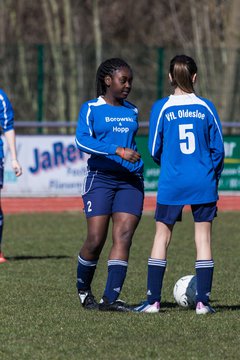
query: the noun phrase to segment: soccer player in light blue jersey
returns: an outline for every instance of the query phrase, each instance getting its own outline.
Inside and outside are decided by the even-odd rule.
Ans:
[[[126,276],[128,263],[129,252],[133,236],[142,214],[144,194],[143,177],[143,162],[140,155],[137,151],[135,140],[135,136],[138,129],[138,109],[126,99],[130,92],[132,85],[133,75],[130,66],[120,58],[113,58],[105,61],[99,66],[96,76],[97,98],[86,102],[81,106],[76,134],[76,145],[81,151],[91,154],[88,160],[88,170],[82,195],[87,223],[87,237],[81,249],[78,257],[77,278],[77,288],[80,302],[85,309],[98,309],[104,311],[129,311],[127,304],[118,299]],[[91,285],[100,254],[106,241],[110,220],[112,220],[112,246],[108,259],[108,276],[105,289],[99,305],[91,292]]]
[[[7,141],[10,152],[11,160],[11,164],[14,172],[17,177],[22,174],[22,170],[17,158],[16,146],[14,124],[14,113],[10,102],[7,96],[4,91],[0,89],[0,124],[3,132]],[[6,262],[6,259],[3,254],[1,249],[3,230],[3,224],[4,220],[3,213],[1,206],[1,190],[3,186],[4,172],[4,161],[3,142],[0,136],[0,263]]]
[[[197,67],[193,59],[184,55],[180,55],[173,58],[170,63],[169,79],[174,89],[174,94],[158,101],[153,105],[150,119],[149,140],[149,150],[154,161],[161,166],[158,187],[156,213],[155,211],[156,232],[150,258],[148,262],[147,300],[134,309],[139,312],[158,312],[160,307],[162,284],[167,262],[167,250],[170,243],[174,225],[176,221],[181,221],[183,205],[191,205],[195,226],[196,260],[195,264],[197,283],[196,306],[196,314],[202,314],[213,313],[214,311],[209,304],[209,298],[211,290],[214,265],[211,248],[211,234],[212,222],[217,212],[216,203],[218,199],[218,182],[223,169],[224,149],[221,125],[216,109],[210,101],[195,94],[194,89],[197,73]]]

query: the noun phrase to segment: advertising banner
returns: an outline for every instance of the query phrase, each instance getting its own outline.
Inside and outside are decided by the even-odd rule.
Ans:
[[[233,192],[240,191],[240,136],[224,136],[225,159],[224,164],[224,169],[221,178],[219,182],[219,191],[224,191]],[[142,155],[144,162],[145,166],[145,170],[144,174],[145,178],[145,189],[146,193],[151,192],[156,192],[157,190],[158,180],[160,169],[158,165],[154,163],[149,154],[148,149],[148,136],[141,136],[143,137],[138,137],[137,142],[138,150]]]
[[[17,144],[18,158],[23,168],[23,176],[16,178],[11,168],[11,161],[9,151],[5,143],[5,168],[3,196],[80,196],[86,170],[88,155],[76,149],[75,145],[74,136],[68,135],[65,136],[57,135],[52,136],[40,135],[38,136],[17,136]],[[225,156],[225,163],[223,173],[219,183],[219,191],[235,192],[240,191],[240,136],[224,136]],[[154,162],[150,156],[148,150],[148,136],[138,136],[137,141],[138,149],[142,156],[144,163],[145,190],[146,194],[157,191],[159,173],[161,169]]]
[[[88,155],[76,149],[75,145],[74,136],[17,136],[17,148],[18,158],[23,170],[23,175],[16,179],[11,167],[11,160],[9,151],[5,143],[5,164],[4,181],[3,196],[71,196],[80,195],[86,169]]]
[[[224,168],[219,184],[219,190],[224,191],[229,191],[233,192],[236,191],[240,191],[240,136],[224,136],[224,140],[225,156]]]
[[[138,137],[136,142],[138,150],[141,155],[144,162],[144,178],[145,192],[155,192],[157,191],[158,183],[158,179],[160,172],[160,168],[152,159],[149,153],[148,148],[148,137],[146,136],[140,136],[142,137]]]

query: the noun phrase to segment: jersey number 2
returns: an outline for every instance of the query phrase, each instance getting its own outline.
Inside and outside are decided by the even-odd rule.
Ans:
[[[194,134],[191,130],[193,129],[193,124],[182,124],[180,125],[179,126],[179,138],[180,140],[184,140],[184,142],[180,142],[180,148],[182,153],[185,154],[192,154],[195,150],[195,138]]]
[[[92,211],[92,203],[93,202],[89,201],[87,203],[87,211],[90,212]]]

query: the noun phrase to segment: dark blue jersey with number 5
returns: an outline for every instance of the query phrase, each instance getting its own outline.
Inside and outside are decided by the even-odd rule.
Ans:
[[[150,119],[149,142],[149,150],[154,160],[161,166],[159,180],[158,189],[157,202],[161,204],[173,205],[198,204],[213,202],[218,199],[217,188],[218,181],[223,168],[224,154],[224,148],[221,125],[217,112],[213,104],[209,100],[199,97],[192,93],[184,95],[172,95],[156,102],[153,106]]]
[[[137,162],[133,164],[128,161],[123,159],[116,154],[117,147],[123,147],[130,148],[137,151],[135,140],[135,136],[138,129],[138,109],[132,104],[124,100],[122,106],[115,106],[107,104],[103,98],[98,98],[87,102],[83,104],[80,110],[77,129],[76,132],[76,144],[78,148],[84,152],[91,154],[91,156],[88,161],[89,168],[93,170],[98,170],[116,172],[143,173],[143,163],[141,159]]]

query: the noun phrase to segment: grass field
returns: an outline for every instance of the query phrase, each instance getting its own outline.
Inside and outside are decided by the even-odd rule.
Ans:
[[[88,312],[81,308],[76,294],[75,285],[77,255],[86,233],[84,216],[76,213],[51,214],[13,215],[6,216],[4,240],[4,252],[10,261],[0,266],[0,360],[75,359],[115,359],[119,360],[138,359],[225,359],[240,359],[239,351],[240,337],[240,306],[239,255],[240,251],[239,232],[239,212],[234,213],[220,213],[214,223],[213,234],[213,244],[215,265],[214,284],[212,294],[212,305],[218,312],[213,316],[196,316],[195,311],[180,309],[174,302],[172,291],[176,280],[182,276],[194,273],[194,260],[193,225],[191,215],[186,212],[182,223],[176,226],[168,258],[168,266],[164,281],[162,311],[158,314],[112,313]],[[152,215],[144,215],[134,238],[129,265],[128,275],[120,298],[132,304],[137,303],[145,297],[147,263],[155,227]],[[93,292],[99,300],[104,288],[107,273],[106,264],[108,251],[112,241],[109,238],[99,263],[93,285]]]

